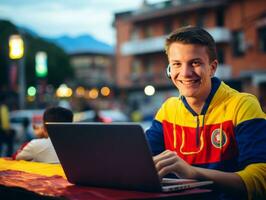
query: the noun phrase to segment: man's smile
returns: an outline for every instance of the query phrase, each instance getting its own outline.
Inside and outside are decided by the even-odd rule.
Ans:
[[[200,83],[200,79],[196,79],[194,80],[178,80],[179,82],[186,86],[189,86]]]

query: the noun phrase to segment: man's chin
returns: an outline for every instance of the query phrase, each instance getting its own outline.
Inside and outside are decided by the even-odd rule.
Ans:
[[[192,92],[193,91],[187,92],[188,91],[184,92],[180,91],[180,94],[185,97],[188,98],[196,97],[196,91]]]

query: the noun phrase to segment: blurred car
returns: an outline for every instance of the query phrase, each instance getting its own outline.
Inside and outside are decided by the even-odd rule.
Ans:
[[[128,122],[129,120],[129,119],[124,113],[119,110],[101,110],[100,112],[99,110],[99,115],[108,121],[109,120],[111,122]]]
[[[17,143],[22,143],[26,140],[31,138],[35,138],[35,136],[33,128],[33,124],[42,124],[42,117],[44,110],[38,109],[40,110],[21,110],[11,111],[10,114],[10,127],[16,131],[16,135],[15,139]],[[24,125],[27,125],[26,129],[25,129]]]
[[[106,123],[117,122],[128,122],[129,120],[129,118],[121,111],[116,109],[114,110],[100,110],[98,113],[99,116],[102,120],[102,122],[108,122]],[[93,110],[87,110],[89,111],[85,111],[77,113],[74,114],[74,121],[79,122],[94,122],[95,120],[95,116],[97,113]]]

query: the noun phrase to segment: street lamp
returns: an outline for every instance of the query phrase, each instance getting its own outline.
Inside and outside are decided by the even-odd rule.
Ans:
[[[24,43],[21,35],[16,34],[18,35],[11,35],[9,39],[9,55],[10,59],[17,61],[18,61],[19,79],[19,108],[22,109],[25,107],[25,76],[24,57]]]
[[[70,88],[65,84],[61,84],[57,90],[56,91],[56,96],[60,98],[64,98],[67,97],[65,98],[71,97],[73,92],[71,88]]]
[[[150,85],[148,85],[144,88],[144,92],[146,96],[153,96],[155,94],[155,90],[154,86]]]
[[[9,39],[9,49],[10,49],[9,53],[9,57],[12,59],[21,59],[23,57],[24,53],[24,43],[20,35],[11,35]]]

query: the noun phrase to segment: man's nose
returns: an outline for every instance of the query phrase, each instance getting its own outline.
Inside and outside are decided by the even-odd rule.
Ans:
[[[182,69],[181,67],[181,72],[180,73],[182,77],[187,77],[192,76],[193,72],[193,67],[187,64],[183,64]]]

